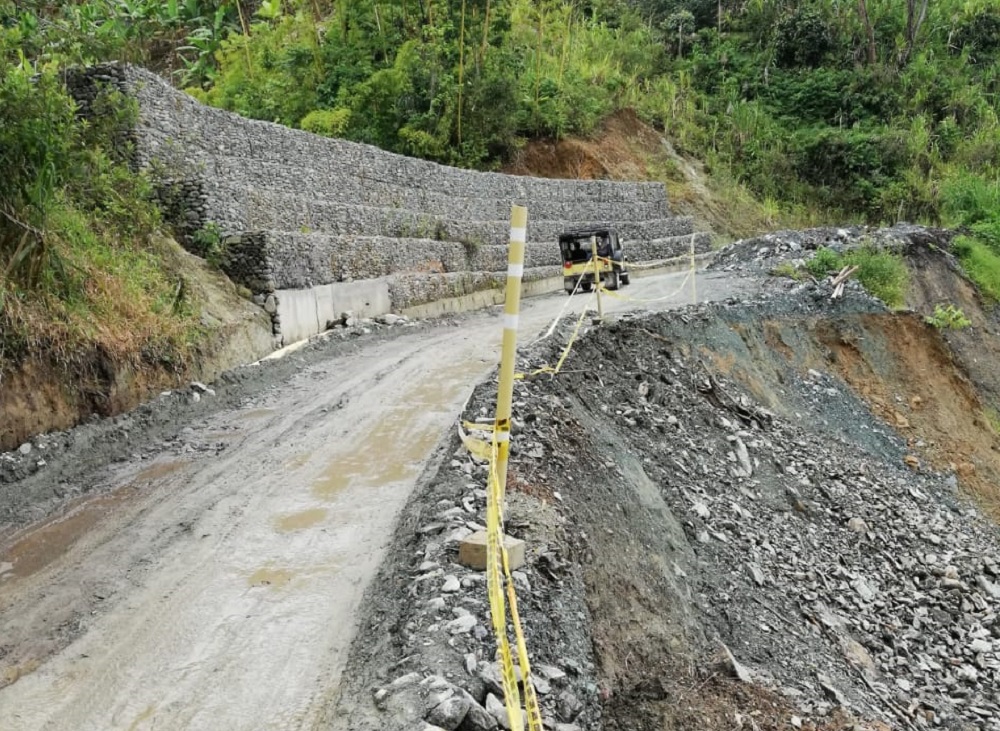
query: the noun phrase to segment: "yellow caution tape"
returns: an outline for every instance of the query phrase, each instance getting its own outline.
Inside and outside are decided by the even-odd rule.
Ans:
[[[511,731],[524,731],[524,719],[521,712],[521,700],[507,626],[507,608],[509,604],[511,623],[515,637],[517,654],[524,692],[524,711],[527,718],[528,731],[544,731],[538,700],[531,678],[527,646],[518,611],[516,592],[504,540],[502,508],[505,488],[498,476],[497,465],[501,448],[508,449],[509,424],[486,423],[463,421],[459,427],[459,434],[466,447],[475,458],[489,461],[487,513],[487,584],[491,621],[498,646],[501,679]],[[577,339],[580,329],[588,311],[586,308],[580,315],[569,340],[554,368],[547,366],[532,371],[532,375],[543,373],[558,374]],[[681,292],[695,272],[694,259],[692,253],[692,267],[676,291],[666,296],[653,299],[633,298],[605,289],[600,281],[595,282],[595,290],[617,298],[640,303],[660,301],[674,297]],[[492,434],[489,441],[473,437],[464,430]],[[550,336],[563,312],[559,316],[541,340]],[[524,374],[517,374],[514,378],[524,378]],[[505,440],[500,445],[501,431]],[[576,287],[570,297],[576,295]]]
[[[489,461],[492,457],[490,444],[483,440],[477,439],[469,435],[459,426],[458,430],[460,438],[467,449],[475,458],[484,461]]]
[[[559,373],[577,338],[580,328],[587,313],[586,308],[580,315],[569,340],[563,350],[554,368],[549,366],[544,366],[531,372],[531,375],[536,375],[544,373],[550,373],[553,377]]]
[[[623,294],[619,291],[615,291],[602,287],[601,289],[602,293],[621,300],[643,304],[654,303],[674,298],[681,293],[691,279],[693,273],[693,269],[688,271],[685,277],[677,288],[672,293],[655,298],[639,298],[633,297]]]
[[[501,444],[497,441],[499,430],[494,425],[464,421],[458,428],[464,442],[474,456],[484,453],[489,461],[487,516],[487,584],[491,622],[498,646],[501,680],[511,731],[525,731],[521,708],[521,699],[513,655],[507,629],[507,607],[509,603],[511,620],[516,640],[517,655],[524,691],[524,707],[528,731],[544,731],[537,696],[531,682],[529,661],[526,643],[518,611],[516,593],[506,548],[503,541],[503,487],[500,483],[496,466]],[[472,431],[493,432],[489,442],[477,439],[466,434],[463,428]]]

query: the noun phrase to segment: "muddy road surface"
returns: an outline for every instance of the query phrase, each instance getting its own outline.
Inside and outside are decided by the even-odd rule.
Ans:
[[[471,392],[498,361],[501,326],[495,310],[416,330],[360,348],[352,354],[317,360],[243,407],[221,410],[193,425],[177,422],[178,442],[153,458],[105,468],[90,478],[102,487],[45,522],[23,528],[0,543],[0,731],[325,729],[355,625],[356,608],[383,556],[399,512],[428,464],[444,456],[439,446]],[[679,274],[638,279],[624,292],[634,300],[607,300],[606,311],[668,308],[690,303],[692,294]],[[521,341],[539,337],[558,314],[576,311],[594,299],[559,295],[524,301]],[[704,301],[742,294],[748,285],[725,274],[698,275],[697,298]]]

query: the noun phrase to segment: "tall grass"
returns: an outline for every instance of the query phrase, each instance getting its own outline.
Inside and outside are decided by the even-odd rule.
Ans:
[[[968,276],[977,286],[985,298],[995,303],[1000,303],[1000,256],[987,245],[971,237],[957,237],[953,243],[954,251],[961,261],[963,268]]]
[[[0,53],[0,354],[0,372],[31,354],[69,367],[84,352],[96,351],[115,364],[174,361],[184,353],[195,328],[192,312],[177,294],[184,291],[170,263],[170,252],[154,240],[160,221],[148,179],[131,171],[109,151],[121,127],[135,110],[111,94],[94,103],[99,116],[87,124],[76,118],[75,108],[53,72],[36,73],[28,65],[5,63]]]

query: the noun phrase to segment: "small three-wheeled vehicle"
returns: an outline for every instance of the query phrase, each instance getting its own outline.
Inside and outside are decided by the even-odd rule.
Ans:
[[[611,228],[596,228],[571,231],[560,234],[559,241],[563,264],[564,287],[567,293],[572,294],[578,288],[585,292],[590,291],[595,283],[595,275],[600,276],[605,288],[613,290],[629,284],[629,273],[626,267],[626,259],[623,245],[616,230]],[[596,268],[592,258],[592,240],[596,241],[598,258]]]

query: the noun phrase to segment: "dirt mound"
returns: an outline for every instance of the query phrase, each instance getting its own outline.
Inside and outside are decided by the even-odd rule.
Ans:
[[[766,345],[785,355],[800,368],[822,368],[826,363],[863,398],[870,408],[906,438],[910,450],[940,470],[957,472],[963,484],[995,518],[1000,519],[1000,440],[1000,374],[994,366],[1000,359],[1000,324],[995,307],[984,301],[950,252],[954,232],[901,223],[890,228],[850,227],[777,232],[737,242],[722,250],[709,268],[760,277],[787,263],[799,266],[821,246],[841,251],[854,247],[874,246],[900,253],[911,275],[905,303],[909,313],[892,318],[873,318],[862,324],[831,320],[816,324],[810,331],[814,339],[804,346],[800,332],[781,334],[772,326]],[[925,322],[939,305],[957,307],[971,323],[969,328],[936,330]],[[773,278],[774,286],[780,290],[812,289],[820,293],[824,287]]]
[[[598,131],[589,138],[533,139],[520,150],[503,172],[516,175],[529,175],[548,178],[627,180],[645,180],[650,178],[646,158],[651,151],[655,151],[661,146],[661,138],[652,128],[644,124],[632,111],[624,110],[616,113],[605,120]]]
[[[526,144],[502,171],[509,174],[553,178],[661,181],[665,185],[673,214],[692,216],[698,229],[712,231],[723,241],[757,234],[775,227],[779,220],[777,212],[759,202],[745,189],[723,175],[712,175],[701,162],[679,154],[665,136],[644,122],[632,110],[622,110],[612,115],[590,136],[558,139],[533,139]]]

